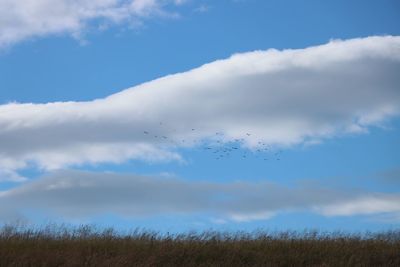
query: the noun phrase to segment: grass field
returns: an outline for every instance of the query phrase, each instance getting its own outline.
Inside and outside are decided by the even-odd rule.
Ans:
[[[48,225],[44,227],[29,228],[6,225],[0,229],[0,266],[400,266],[400,230],[377,233],[349,234],[338,232],[331,232],[327,233],[315,231],[291,232],[270,232],[260,231],[249,233],[242,232],[226,233],[212,231],[171,235],[163,235],[155,232],[136,230],[124,234],[118,233],[112,229],[101,229],[91,226],[67,227],[60,225]]]

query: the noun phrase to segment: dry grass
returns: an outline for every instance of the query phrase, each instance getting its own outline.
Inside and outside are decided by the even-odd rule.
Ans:
[[[400,266],[400,231],[390,231],[382,233],[346,234],[338,232],[334,233],[324,233],[313,231],[272,233],[259,231],[251,233],[238,232],[234,233],[224,233],[211,231],[200,233],[189,233],[177,235],[163,235],[153,232],[136,230],[126,234],[119,234],[111,229],[101,230],[92,226],[83,226],[74,228],[57,225],[49,225],[45,227],[31,229],[5,225],[0,231],[0,266]]]

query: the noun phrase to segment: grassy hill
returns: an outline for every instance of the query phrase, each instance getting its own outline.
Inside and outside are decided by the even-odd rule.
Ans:
[[[400,230],[377,233],[349,234],[338,232],[323,233],[315,231],[293,232],[273,232],[259,231],[250,233],[240,232],[233,233],[209,231],[200,233],[191,233],[171,235],[163,235],[155,232],[135,230],[129,233],[120,234],[112,229],[100,229],[92,226],[68,227],[57,225],[49,225],[45,227],[31,228],[23,228],[7,225],[0,230],[0,266],[232,266],[400,266]]]

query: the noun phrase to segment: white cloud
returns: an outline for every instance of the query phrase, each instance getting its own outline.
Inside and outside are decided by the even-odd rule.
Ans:
[[[180,5],[184,1],[140,0],[33,0],[0,0],[0,47],[13,44],[31,37],[38,37],[57,34],[69,34],[76,37],[81,37],[82,33],[86,30],[90,23],[94,21],[100,25],[105,24],[128,24],[132,25],[140,23],[143,19],[152,16],[167,16],[173,14],[165,11],[166,5]]]
[[[315,208],[316,210],[323,214],[327,216],[339,216],[360,215],[364,215],[380,213],[385,213],[400,214],[400,195],[373,195],[375,196],[370,196],[354,199],[350,201],[346,201],[332,204],[322,207]]]
[[[237,54],[227,59],[214,62],[186,72],[168,76],[133,87],[108,97],[87,102],[61,102],[42,104],[23,104],[13,103],[0,106],[0,168],[10,171],[17,170],[31,164],[47,169],[56,169],[84,163],[121,162],[130,159],[159,160],[180,159],[174,148],[195,145],[194,141],[215,140],[217,131],[225,135],[217,135],[224,142],[242,138],[242,147],[255,148],[260,141],[273,146],[287,146],[320,142],[327,138],[345,134],[365,132],[370,126],[379,125],[388,118],[398,115],[400,106],[400,37],[385,36],[331,42],[325,45],[295,50],[271,50]]]
[[[212,223],[245,222],[257,220],[266,220],[282,212],[312,212],[328,216],[338,216],[367,215],[379,218],[380,214],[393,215],[400,214],[400,194],[380,194],[362,191],[352,191],[329,189],[309,184],[305,186],[289,187],[266,182],[234,182],[226,183],[191,181],[182,180],[175,178],[128,175],[74,171],[58,171],[39,179],[27,182],[15,188],[0,193],[0,220],[9,220],[12,216],[29,218],[29,214],[43,214],[50,217],[56,217],[68,220],[86,220],[99,215],[110,214],[123,217],[136,218],[143,218],[162,215],[208,215]]]
[[[0,168],[0,182],[8,181],[15,182],[22,182],[27,181],[27,178],[24,177],[20,175],[14,171],[6,169],[1,170]]]
[[[230,219],[236,222],[246,222],[258,220],[266,220],[271,218],[276,215],[275,214],[274,212],[262,211],[254,213],[241,213],[237,214],[237,213],[230,214]]]
[[[209,11],[210,7],[210,6],[205,4],[201,4],[201,5],[194,9],[194,11],[200,13],[204,13],[208,11]]]

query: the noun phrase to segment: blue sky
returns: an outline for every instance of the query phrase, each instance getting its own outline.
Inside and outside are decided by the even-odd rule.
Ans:
[[[48,1],[31,1],[26,5],[0,0],[0,49],[0,221],[18,220],[39,223],[51,220],[72,223],[88,222],[120,228],[144,227],[162,231],[183,231],[192,229],[249,230],[261,228],[282,230],[312,228],[353,231],[390,229],[400,225],[400,121],[398,117],[400,108],[399,73],[400,67],[399,1],[260,1],[254,0],[188,1],[82,1],[77,7],[62,0],[57,8]]]

